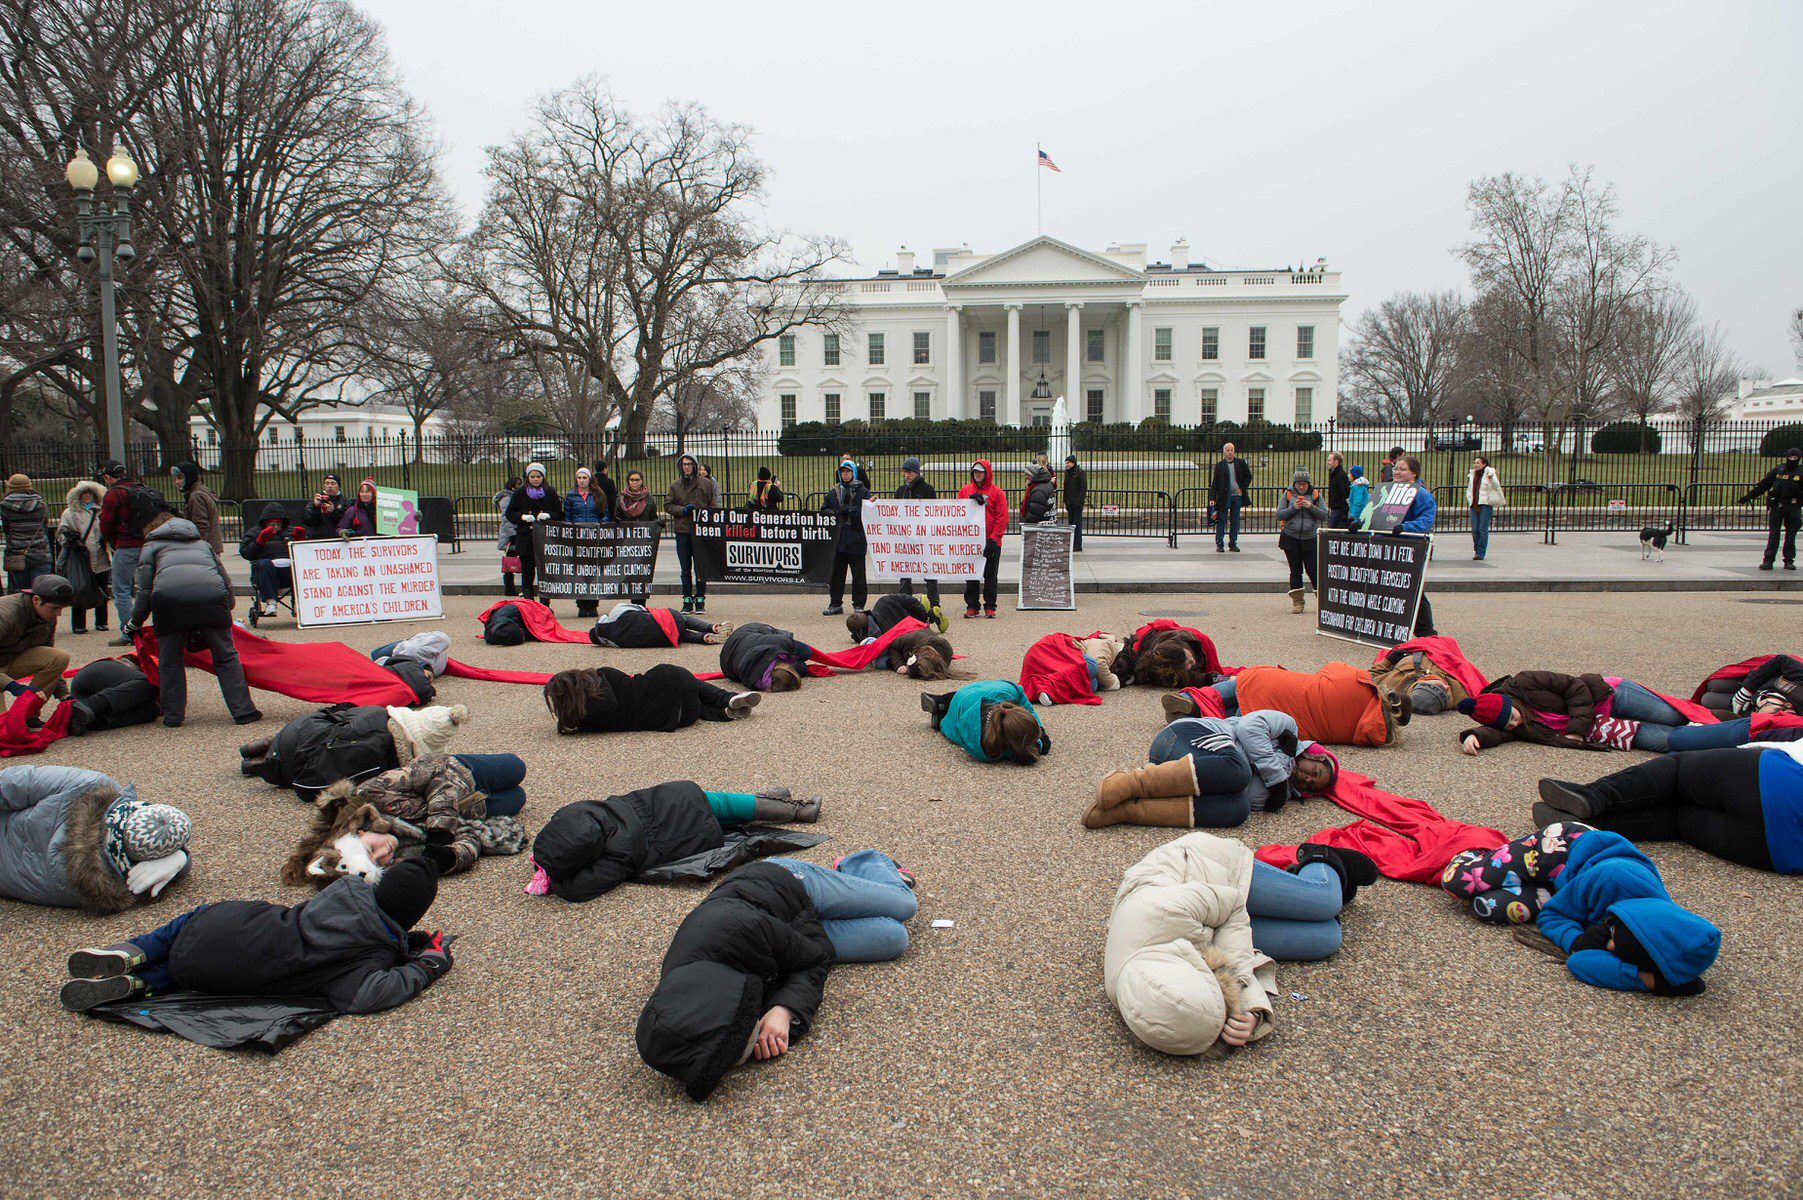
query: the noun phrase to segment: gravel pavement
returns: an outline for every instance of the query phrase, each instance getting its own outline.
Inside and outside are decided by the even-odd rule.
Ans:
[[[682,777],[732,790],[772,782],[826,797],[817,861],[876,845],[918,873],[922,905],[910,951],[897,962],[835,969],[813,1035],[780,1061],[734,1072],[705,1106],[638,1061],[632,1030],[672,931],[705,887],[629,885],[585,906],[525,896],[526,858],[492,859],[445,883],[427,924],[459,933],[455,970],[416,1001],[382,1016],[340,1018],[271,1059],[224,1053],[63,1012],[55,1000],[68,950],[141,932],[197,903],[239,897],[300,901],[276,876],[309,811],[291,795],[238,775],[235,729],[209,679],[191,678],[189,721],[65,741],[37,760],[101,769],[193,814],[197,863],[191,877],[149,909],[103,918],[0,901],[0,1196],[855,1196],[1798,1195],[1803,1024],[1794,991],[1803,949],[1798,880],[1754,873],[1673,843],[1648,846],[1676,897],[1723,928],[1725,949],[1702,998],[1669,1001],[1590,988],[1429,887],[1382,881],[1344,913],[1345,949],[1327,963],[1282,966],[1274,1036],[1217,1062],[1165,1058],[1134,1043],[1102,995],[1102,926],[1122,870],[1174,831],[1078,825],[1100,773],[1139,761],[1161,721],[1156,689],[1129,689],[1098,707],[1045,710],[1055,749],[1035,768],[976,764],[931,730],[910,681],[867,673],[768,698],[749,720],[674,733],[557,738],[536,688],[446,679],[440,698],[472,709],[454,749],[524,754],[532,831],[561,803]],[[1796,641],[1796,601],[1726,595],[1523,594],[1442,596],[1436,617],[1492,675],[1527,667],[1618,672],[1682,694],[1718,665]],[[950,636],[980,676],[1014,678],[1027,643],[1053,630],[1127,629],[1165,615],[1209,631],[1226,661],[1312,668],[1337,659],[1366,664],[1371,651],[1320,636],[1272,596],[1084,596],[1078,613],[1027,613],[953,625]],[[1347,751],[1348,764],[1463,819],[1521,833],[1540,773],[1589,778],[1640,756],[1578,754],[1516,744],[1471,759],[1456,752],[1457,715],[1414,722],[1397,748]],[[578,663],[716,665],[713,648],[603,652],[584,646],[483,647],[473,597],[449,600],[455,655],[481,665],[547,670]],[[722,595],[712,598],[718,619],[766,619],[835,649],[848,639],[815,598]],[[1319,800],[1254,818],[1236,833],[1249,843],[1292,842],[1349,817]],[[285,619],[265,629],[275,637],[374,646],[409,629],[296,632]],[[269,733],[308,705],[261,693]],[[92,634],[64,640],[80,662],[107,652]]]

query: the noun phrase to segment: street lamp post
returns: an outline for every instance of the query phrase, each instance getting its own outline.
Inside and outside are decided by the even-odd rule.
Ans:
[[[126,437],[119,364],[115,302],[115,262],[130,263],[136,254],[131,242],[130,203],[139,175],[137,166],[123,149],[117,147],[105,166],[112,189],[110,199],[97,199],[94,194],[99,170],[80,147],[66,167],[66,179],[76,194],[79,237],[78,260],[85,263],[98,259],[105,388],[110,458],[125,461]]]

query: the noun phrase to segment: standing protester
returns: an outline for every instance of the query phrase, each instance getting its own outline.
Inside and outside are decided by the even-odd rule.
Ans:
[[[492,498],[499,515],[496,547],[502,552],[502,580],[504,596],[517,596],[518,553],[513,544],[518,532],[508,517],[507,513],[513,494],[524,485],[524,477],[514,476],[508,479],[506,486]],[[509,565],[508,557],[513,557],[513,562]]]
[[[1214,466],[1210,492],[1210,503],[1215,512],[1214,528],[1217,552],[1239,552],[1240,516],[1253,475],[1250,466],[1236,455],[1234,443],[1225,443],[1222,448],[1222,457]]]
[[[541,522],[562,520],[563,506],[555,490],[548,485],[546,469],[541,462],[528,463],[524,485],[514,492],[506,510],[505,519],[515,527],[517,532],[513,540],[521,571],[521,594],[528,598],[536,598],[537,545],[532,533]]]
[[[192,640],[211,652],[214,674],[236,725],[258,722],[263,717],[251,698],[233,638],[231,585],[216,555],[191,522],[164,514],[152,521],[137,567],[134,607],[129,624],[122,632],[133,637],[148,620],[154,625],[158,643],[159,699],[165,727],[177,728],[185,721],[186,687],[185,653]]]
[[[44,574],[35,579],[33,589],[0,598],[0,687],[16,698],[34,689],[47,698],[63,688],[63,676],[71,656],[54,645],[57,625],[63,611],[73,597],[72,585],[60,576]]]
[[[599,513],[601,521],[608,521],[613,519],[612,515],[617,504],[619,491],[618,487],[609,474],[607,458],[600,458],[595,461],[591,475],[592,485],[600,495],[601,499]]]
[[[201,468],[193,461],[176,464],[171,473],[180,479],[183,496],[182,516],[194,524],[202,539],[212,546],[216,556],[222,556],[224,549],[223,533],[217,496],[200,482]]]
[[[1319,529],[1327,523],[1329,514],[1321,502],[1321,493],[1313,487],[1308,470],[1298,467],[1294,473],[1292,485],[1283,493],[1276,515],[1280,525],[1279,543],[1289,564],[1288,594],[1292,604],[1292,613],[1302,614],[1306,608],[1303,578],[1306,573],[1310,590],[1317,588],[1316,574],[1317,538]]]
[[[679,476],[669,487],[665,509],[670,516],[678,558],[684,612],[705,613],[705,582],[694,565],[692,537],[694,532],[693,512],[722,508],[718,487],[714,481],[700,473],[698,459],[685,452],[678,460]]]
[[[1329,527],[1334,528],[1350,528],[1350,515],[1351,479],[1344,466],[1343,456],[1337,452],[1328,454],[1329,473],[1327,495],[1327,505],[1329,512]]]
[[[1027,481],[1027,487],[1022,499],[1020,515],[1023,526],[1055,520],[1057,499],[1055,483],[1048,467],[1036,462],[1024,471]]]
[[[821,615],[842,615],[847,571],[851,575],[854,611],[864,612],[868,597],[866,562],[867,543],[862,516],[862,503],[872,497],[868,485],[858,478],[858,465],[847,457],[839,463],[838,484],[826,494],[821,511],[836,518],[837,527],[828,606]]]
[[[1389,469],[1395,482],[1416,485],[1416,491],[1410,507],[1395,532],[1400,533],[1431,534],[1437,518],[1437,504],[1430,489],[1419,483],[1420,464],[1417,457],[1404,455],[1395,459]],[[1431,603],[1423,591],[1414,630],[1415,637],[1432,636],[1436,634]]]
[[[344,510],[338,522],[337,533],[347,537],[372,537],[378,535],[376,508],[377,487],[373,478],[366,477],[359,484],[356,497]]]
[[[83,481],[71,488],[66,496],[66,506],[56,528],[59,574],[69,579],[68,559],[85,553],[94,582],[92,602],[96,631],[107,631],[107,597],[111,588],[110,558],[99,524],[100,509],[106,489],[97,482]],[[72,633],[87,632],[87,605],[73,604],[70,611]]]
[[[749,495],[748,509],[755,511],[774,511],[780,509],[784,496],[780,483],[768,466],[760,466]]]
[[[578,524],[598,524],[611,522],[611,514],[604,496],[592,487],[593,476],[589,468],[579,467],[575,474],[575,486],[563,497],[564,520]],[[590,597],[576,599],[577,616],[592,618],[598,615],[598,599]]]
[[[624,487],[619,490],[613,505],[614,520],[621,522],[648,522],[655,556],[655,545],[661,530],[644,475],[639,470],[632,470],[627,473]],[[650,582],[646,580],[640,593],[628,598],[641,605],[648,603]]]
[[[4,498],[0,500],[0,524],[4,531],[4,562],[8,589],[15,591],[27,591],[35,577],[50,572],[52,559],[48,534],[48,509],[43,499],[34,489],[31,480],[22,473],[15,473],[6,480]]]
[[[1357,529],[1365,527],[1365,514],[1370,505],[1371,495],[1371,486],[1367,479],[1362,465],[1353,465],[1349,471],[1350,489],[1347,528]]]
[[[893,494],[897,500],[932,500],[937,498],[936,488],[923,476],[920,458],[911,456],[904,460],[902,467],[903,481]],[[947,623],[940,602],[939,580],[929,577],[925,582],[928,609],[934,622],[943,633]],[[909,578],[902,578],[899,582],[899,592],[909,595],[913,595],[913,581]]]
[[[1001,543],[1008,527],[1009,517],[1005,492],[993,482],[993,469],[989,460],[977,459],[970,466],[970,482],[963,486],[958,493],[959,499],[974,499],[984,512],[985,525],[984,570],[981,582],[973,578],[967,581],[965,591],[966,619],[978,617],[979,600],[986,617],[994,618],[996,614]]]
[[[1474,561],[1482,561],[1486,558],[1492,520],[1497,509],[1506,506],[1506,496],[1496,472],[1485,456],[1475,456],[1469,486],[1468,503],[1471,511]]]
[[[100,526],[103,537],[111,547],[113,597],[121,629],[120,636],[107,642],[112,646],[131,646],[133,641],[123,628],[131,622],[138,563],[145,541],[146,526],[151,518],[169,509],[161,496],[134,479],[125,465],[117,460],[109,460],[101,466],[100,476],[107,489],[101,509]]]
[[[1073,528],[1072,552],[1083,551],[1083,516],[1088,487],[1087,475],[1073,453],[1067,456],[1064,463],[1064,487],[1065,503],[1068,519]]]
[[[1783,569],[1795,571],[1796,567],[1796,544],[1800,526],[1803,522],[1803,449],[1792,447],[1786,451],[1784,460],[1768,472],[1757,486],[1740,498],[1739,503],[1747,503],[1767,492],[1768,524],[1768,539],[1759,570],[1772,570],[1779,553],[1782,535]]]
[[[1386,484],[1394,481],[1394,469],[1396,461],[1406,454],[1404,447],[1394,446],[1386,453],[1380,475],[1380,482]]]
[[[328,538],[336,536],[339,522],[344,512],[345,502],[342,492],[342,480],[335,474],[328,473],[322,479],[320,491],[314,494],[303,515],[302,526],[305,538]]]

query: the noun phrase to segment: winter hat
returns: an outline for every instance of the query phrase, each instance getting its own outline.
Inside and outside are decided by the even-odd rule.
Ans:
[[[592,478],[592,472],[586,467],[578,467],[575,472],[575,478],[579,481],[585,479]]]
[[[1514,708],[1508,698],[1497,693],[1483,693],[1476,697],[1463,699],[1457,705],[1458,711],[1481,724],[1500,730],[1507,730]]]
[[[48,573],[37,576],[28,590],[33,595],[47,603],[68,604],[74,600],[74,590],[69,580],[62,576]]]
[[[191,490],[197,485],[202,470],[195,462],[183,462],[177,464],[172,468],[171,473],[180,477],[182,481],[182,487],[184,491]]]
[[[440,706],[412,709],[396,706],[388,706],[390,729],[395,738],[397,753],[402,766],[419,756],[444,753],[457,727],[468,719],[467,709],[464,705]]]
[[[1299,757],[1307,757],[1324,762],[1330,772],[1327,790],[1331,790],[1337,782],[1340,766],[1337,756],[1320,743],[1310,742],[1303,744],[1299,750]]]
[[[1078,460],[1074,454],[1069,454],[1064,460],[1066,464],[1073,465],[1077,465]]]
[[[1785,452],[1786,459],[1797,459],[1803,456],[1803,448],[1793,446]]]
[[[140,803],[131,808],[123,822],[122,834],[125,853],[132,862],[147,862],[166,857],[187,847],[192,833],[191,821],[186,813],[170,805]]]
[[[384,871],[379,882],[373,886],[378,907],[404,930],[410,930],[425,916],[435,899],[438,886],[438,868],[429,857],[408,858]]]
[[[1358,479],[1364,477],[1364,468],[1360,465],[1354,465],[1349,468],[1349,474],[1351,478]]]
[[[360,481],[359,488],[359,493],[365,484],[375,489],[378,486],[373,477],[365,477]]]
[[[335,473],[326,473],[322,478],[322,486],[325,481],[330,481],[339,485],[342,492],[343,482],[341,477]]]
[[[909,471],[920,472],[922,468],[920,459],[915,456],[909,456],[902,465],[903,471]]]
[[[1417,678],[1410,689],[1412,700],[1415,692],[1425,689],[1437,695],[1439,704],[1433,710],[1437,712],[1443,712],[1450,701],[1450,692],[1446,685],[1436,677],[1422,676]],[[1416,707],[1422,707],[1419,701],[1415,701]]]
[[[7,478],[5,485],[5,493],[9,495],[16,493],[31,491],[32,483],[29,477],[22,473],[15,473]]]
[[[1293,474],[1293,483],[1312,483],[1312,479],[1308,469],[1301,467],[1297,467]]]
[[[540,462],[535,461],[529,463],[526,468],[525,474],[528,478],[532,473],[536,472],[544,476],[548,476],[545,466]]]

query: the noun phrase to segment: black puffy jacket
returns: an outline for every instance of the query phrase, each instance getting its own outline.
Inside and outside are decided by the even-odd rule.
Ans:
[[[277,787],[291,787],[306,800],[341,778],[356,780],[400,765],[388,712],[385,707],[338,704],[292,720],[276,734],[270,750],[257,769],[258,776]]]
[[[797,641],[792,633],[763,623],[751,622],[735,628],[720,649],[720,667],[726,677],[754,689],[766,687],[766,677],[776,659],[787,654],[804,663],[814,652],[807,644]]]
[[[887,593],[876,600],[869,611],[868,637],[877,637],[907,618],[930,621],[930,617],[920,600],[906,593]]]
[[[159,633],[200,628],[230,628],[232,607],[231,585],[211,545],[202,538],[195,524],[183,518],[172,518],[146,537],[135,577],[132,623],[139,626],[152,621]]]
[[[691,1099],[704,1101],[744,1051],[758,1018],[777,1004],[793,1012],[790,1035],[792,1045],[810,1031],[833,958],[832,946],[800,880],[778,864],[758,863],[737,869],[682,921],[662,962],[659,982],[639,1018],[635,1039],[644,1062],[681,1082]]]
[[[666,783],[597,801],[577,801],[560,808],[544,825],[533,842],[532,860],[550,876],[552,893],[574,903],[591,900],[634,878],[643,870],[722,846],[724,832],[697,783],[683,781]]]
[[[589,634],[590,641],[597,645],[624,648],[670,648],[672,643],[662,626],[648,609],[634,607],[622,609],[613,618],[598,621]]]
[[[1056,502],[1056,489],[1049,472],[1043,467],[1035,465],[1028,473],[1029,485],[1028,490],[1022,501],[1021,514],[1022,524],[1039,524],[1055,516]]]
[[[871,498],[870,488],[855,477],[851,483],[839,483],[827,492],[821,511],[836,517],[837,525],[835,548],[837,553],[859,555],[866,552],[867,543],[862,513],[862,503]]]
[[[692,673],[679,665],[664,663],[635,676],[610,666],[593,669],[604,685],[601,693],[590,697],[579,727],[582,732],[598,733],[643,731],[668,732],[694,724],[700,717],[699,683]]]
[[[504,604],[490,613],[484,622],[483,640],[486,644],[500,646],[515,646],[523,644],[530,639],[530,634],[517,604]]]

